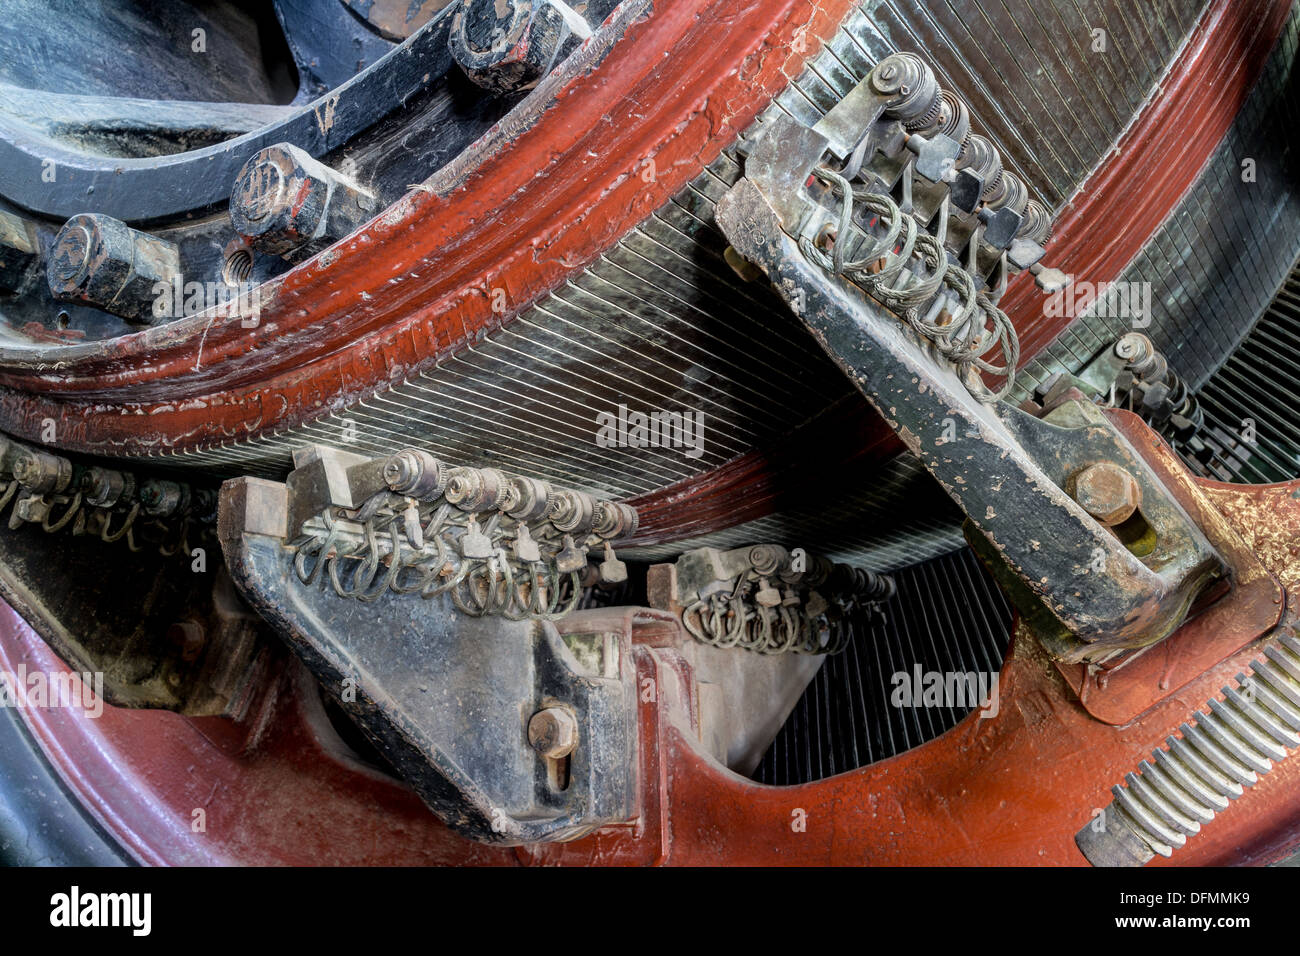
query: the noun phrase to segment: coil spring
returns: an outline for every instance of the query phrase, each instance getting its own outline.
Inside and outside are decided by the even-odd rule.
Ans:
[[[398,594],[419,593],[424,600],[446,593],[461,612],[474,616],[500,615],[512,620],[551,620],[568,614],[584,596],[578,571],[560,572],[552,559],[522,562],[508,555],[505,547],[519,531],[503,529],[499,516],[490,517],[481,532],[491,540],[492,555],[485,558],[465,558],[461,553],[461,540],[468,532],[468,516],[443,502],[413,536],[404,510],[381,514],[375,512],[389,497],[383,492],[364,504],[357,516],[362,528],[360,537],[349,534],[330,508],[321,515],[322,529],[302,535],[290,545],[296,550],[292,566],[301,583],[312,587],[324,576],[338,596],[370,603],[390,592]]]
[[[823,598],[818,591],[806,590],[808,576],[795,576],[778,603],[759,601],[762,590],[770,588],[767,575],[753,569],[738,576],[730,589],[723,585],[697,599],[682,611],[683,626],[698,641],[718,648],[739,648],[763,654],[791,653],[836,655],[845,650],[863,616],[895,593],[893,578],[827,561],[826,574],[813,576],[819,579],[830,599]]]
[[[944,109],[938,132],[956,141],[964,152],[968,142],[970,133],[970,116],[968,107],[963,100],[946,90],[941,90],[940,95]]]
[[[925,132],[937,127],[944,104],[937,96],[927,110],[916,118],[904,122],[904,128],[910,132]]]
[[[1026,204],[1024,211],[1024,219],[1017,233],[1017,238],[1024,238],[1044,245],[1050,240],[1052,223],[1050,215],[1039,201],[1030,199]]]
[[[143,511],[140,502],[133,502],[124,514],[118,509],[97,507],[87,504],[80,490],[70,495],[41,496],[47,499],[48,509],[39,521],[26,522],[19,512],[18,493],[23,486],[16,478],[0,483],[0,513],[13,504],[7,524],[11,531],[27,523],[36,523],[44,533],[55,534],[69,528],[74,536],[89,535],[109,545],[124,540],[129,551],[139,552],[144,549],[134,535]],[[163,521],[154,520],[150,525],[162,533],[161,540],[154,539],[158,553],[165,557],[190,554],[190,534],[193,522],[191,515],[182,515],[173,532]],[[120,523],[113,527],[115,513],[121,515]]]
[[[836,655],[846,649],[852,636],[847,614],[835,605],[815,617],[785,606],[771,608],[753,605],[739,592],[721,592],[698,600],[683,611],[683,624],[696,641],[720,648],[740,648],[763,654],[793,653]]]
[[[903,213],[890,197],[854,185],[834,171],[819,167],[813,173],[840,195],[842,205],[830,255],[808,236],[800,237],[800,247],[805,257],[829,272],[848,279],[889,308],[899,312],[904,321],[955,366],[977,399],[987,403],[999,401],[1013,391],[1019,355],[1019,339],[1009,317],[976,289],[972,275],[951,259],[940,241],[921,228],[914,217]],[[863,232],[868,251],[853,250],[857,257],[849,261],[855,202],[874,215],[884,235]],[[935,298],[941,288],[954,294],[959,304],[955,312],[942,311],[934,322],[923,317],[919,308]],[[968,372],[977,371],[1004,379],[1001,388],[991,391]],[[996,348],[1004,360],[999,366],[983,357]],[[916,263],[924,268],[919,274],[908,267]]]
[[[970,134],[958,162],[959,168],[968,168],[984,178],[985,186],[980,198],[987,199],[999,188],[1002,173],[1002,165],[1001,158],[993,144],[986,138],[977,134]]]

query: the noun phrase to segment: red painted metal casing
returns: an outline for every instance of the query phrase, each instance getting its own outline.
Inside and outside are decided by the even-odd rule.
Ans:
[[[504,849],[471,843],[439,824],[406,787],[352,757],[325,721],[317,691],[302,667],[292,666],[269,687],[245,724],[107,707],[97,720],[73,708],[22,712],[41,746],[78,798],[140,860],[153,863],[772,864],[988,865],[1083,864],[1072,835],[1110,802],[1109,790],[1257,657],[1274,624],[1292,628],[1297,610],[1285,597],[1300,592],[1300,481],[1268,486],[1234,486],[1189,477],[1160,439],[1127,412],[1112,416],[1148,459],[1158,460],[1204,502],[1216,539],[1258,559],[1229,592],[1152,654],[1174,673],[1184,657],[1198,670],[1163,688],[1139,667],[1112,672],[1106,693],[1141,714],[1120,727],[1094,716],[1023,623],[1018,625],[1000,676],[997,715],[973,714],[942,736],[903,754],[829,779],[794,787],[764,787],[727,770],[701,748],[694,673],[680,646],[689,639],[671,614],[643,609],[607,609],[564,625],[621,632],[640,677],[640,812],[635,819],[571,843]],[[1282,856],[1300,840],[1300,758],[1282,761],[1169,861],[1182,864],[1262,863]],[[62,665],[11,609],[0,609],[0,668],[60,669]],[[206,812],[206,832],[193,833],[194,809]]]

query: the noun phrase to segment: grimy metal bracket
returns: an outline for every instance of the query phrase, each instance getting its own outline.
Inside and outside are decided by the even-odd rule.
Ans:
[[[827,235],[840,220],[825,193],[813,195],[814,173],[829,155],[843,153],[848,137],[835,149],[829,136],[784,117],[774,117],[751,145],[743,177],[717,205],[717,221],[737,253],[757,265],[825,349],[965,512],[985,552],[1003,563],[1070,636],[1048,648],[1062,660],[1102,660],[1118,650],[1148,646],[1168,636],[1180,625],[1206,586],[1226,573],[1223,559],[1132,446],[1089,401],[1066,401],[1039,419],[1005,402],[988,402],[969,366],[962,375],[894,313],[854,284],[808,260],[800,245]],[[1123,519],[1106,524],[1083,506],[1089,485],[1099,480],[1131,483],[1123,492],[1135,505]]]
[[[503,474],[462,468],[448,479],[441,464],[426,455],[427,470],[410,472],[421,460],[411,451],[375,461],[320,447],[302,453],[286,484],[248,477],[227,482],[221,491],[218,532],[234,581],[247,600],[294,649],[400,774],[451,828],[480,841],[517,845],[569,839],[636,815],[637,730],[634,665],[619,647],[574,648],[551,621],[552,597],[537,602],[544,611],[528,615],[528,596],[517,606],[484,598],[469,611],[450,587],[402,587],[412,577],[478,587],[492,561],[533,567],[530,588],[552,590],[555,579],[542,571],[548,546],[523,536],[510,557],[474,523],[474,512],[461,512],[468,522],[439,532],[450,505],[444,491],[470,508],[470,499],[497,507]],[[324,516],[334,533],[309,558],[330,573],[302,575],[298,564],[316,539],[302,531]],[[552,514],[555,497],[540,482],[518,486],[546,490],[541,499],[501,505],[514,511]],[[348,593],[360,568],[391,585]],[[372,522],[391,498],[399,504],[377,536]],[[352,553],[347,524],[365,524],[362,549]],[[588,529],[617,513],[573,517]]]

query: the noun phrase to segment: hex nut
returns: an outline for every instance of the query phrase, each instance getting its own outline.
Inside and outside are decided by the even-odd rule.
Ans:
[[[1087,467],[1076,476],[1074,497],[1081,507],[1100,522],[1109,526],[1117,525],[1128,519],[1140,507],[1142,499],[1141,487],[1129,472],[1117,465],[1109,462],[1102,462]]]
[[[234,230],[260,252],[292,259],[305,258],[354,231],[377,209],[377,199],[359,185],[292,144],[282,143],[261,149],[245,163],[236,179],[230,201],[230,218]]]
[[[562,16],[548,4],[535,5],[529,0],[470,0],[458,9],[452,20],[450,39],[451,54],[468,78],[481,87],[499,95],[523,91],[536,85],[555,61],[565,32]]]
[[[544,709],[533,715],[528,724],[528,737],[530,745],[542,756],[552,759],[560,759],[572,753],[578,742],[578,725],[575,717],[567,708],[553,706]]]

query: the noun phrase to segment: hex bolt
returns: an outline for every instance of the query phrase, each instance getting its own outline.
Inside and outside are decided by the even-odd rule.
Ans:
[[[135,480],[133,475],[113,469],[91,466],[82,474],[81,485],[85,503],[93,507],[108,508],[115,506],[118,502],[131,499],[135,489]]]
[[[291,144],[281,143],[260,150],[245,163],[236,180],[229,205],[232,225],[256,250],[294,261],[306,258],[359,228],[378,208],[378,199],[359,185]]]
[[[175,244],[129,227],[121,221],[100,214],[80,214],[69,219],[57,235],[52,246],[47,278],[50,291],[54,298],[64,301],[81,301],[134,322],[154,324],[169,317],[155,315],[154,304],[159,301],[159,283],[169,288],[180,274],[179,250]]]
[[[73,467],[70,461],[60,456],[33,449],[29,449],[21,453],[13,465],[13,475],[20,485],[28,491],[36,494],[53,493],[61,493],[69,487],[73,476]]]
[[[1102,462],[1087,467],[1076,476],[1074,496],[1083,509],[1103,524],[1110,526],[1118,525],[1128,519],[1141,505],[1142,495],[1141,487],[1129,472],[1119,466],[1109,462]]]
[[[562,14],[548,3],[535,4],[530,0],[466,0],[454,15],[450,35],[451,54],[467,76],[477,85],[496,94],[519,92],[533,87],[548,73],[558,54],[567,32]]]
[[[18,293],[26,290],[39,262],[40,248],[36,230],[33,224],[7,212],[0,211],[0,291]]]
[[[578,725],[575,717],[567,708],[552,706],[535,713],[530,720],[528,726],[528,737],[530,745],[542,756],[551,759],[560,759],[571,754],[578,744]]]
[[[144,514],[155,517],[168,517],[182,512],[190,506],[191,498],[189,486],[181,483],[158,479],[148,479],[141,484],[139,498]]]

